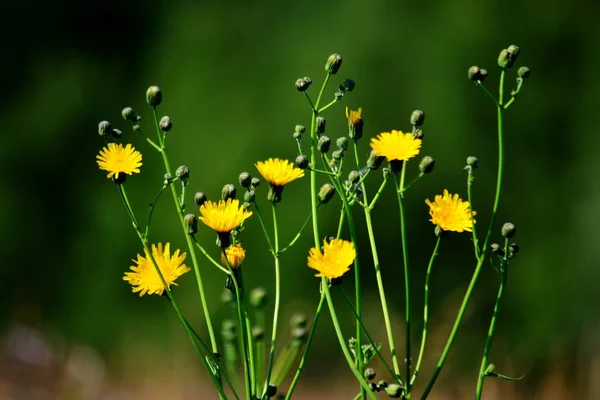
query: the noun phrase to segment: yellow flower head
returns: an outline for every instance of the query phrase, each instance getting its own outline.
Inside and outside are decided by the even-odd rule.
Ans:
[[[262,176],[268,181],[271,186],[282,187],[295,180],[304,176],[304,171],[296,167],[289,161],[276,158],[271,158],[266,161],[257,163],[256,167]]]
[[[223,234],[227,234],[240,225],[244,220],[252,215],[252,212],[245,212],[243,207],[241,207],[238,199],[227,199],[227,201],[221,200],[218,203],[210,201],[206,201],[199,209],[201,215],[199,218],[202,222],[217,232]]]
[[[138,265],[129,267],[134,272],[126,272],[123,280],[128,281],[132,286],[132,292],[140,292],[140,296],[147,294],[155,294],[162,295],[164,291],[164,286],[149,254],[146,250],[144,258],[139,253],[136,260],[132,260]],[[166,283],[169,288],[173,285],[177,285],[175,280],[182,275],[191,269],[182,263],[186,257],[186,253],[181,254],[178,248],[171,257],[170,250],[170,244],[166,243],[163,250],[163,246],[160,242],[157,246],[152,244],[152,255],[162,274]]]
[[[309,250],[308,266],[320,272],[314,276],[321,277],[326,277],[330,279],[338,278],[348,271],[356,256],[356,251],[352,242],[341,239],[332,239],[330,242],[324,241],[323,252],[317,246]]]
[[[449,231],[463,232],[464,231],[471,232],[475,220],[472,221],[470,205],[468,201],[462,201],[458,194],[450,195],[448,191],[444,190],[443,195],[436,195],[433,203],[427,199],[425,201],[430,208],[429,214],[432,217],[430,221],[435,225],[439,226],[442,230]],[[473,217],[477,213],[473,211]]]
[[[362,120],[361,115],[362,109],[358,107],[358,110],[349,110],[347,106],[346,109],[346,117],[348,120],[350,124],[355,125],[361,120]]]
[[[232,269],[236,269],[241,265],[245,258],[246,251],[242,247],[240,243],[238,243],[229,247],[225,250],[227,256],[227,260],[226,260],[224,255],[225,254],[221,253],[221,261],[223,266],[227,268],[227,261],[228,261]]]
[[[376,137],[371,139],[371,146],[378,156],[385,156],[388,161],[405,161],[418,155],[422,143],[421,139],[415,138],[412,133],[404,133],[401,131],[392,130],[391,132],[383,132]]]
[[[119,178],[119,174],[125,174],[132,175],[132,173],[139,173],[140,171],[139,167],[142,165],[142,157],[139,151],[136,151],[129,143],[124,148],[122,144],[109,143],[106,148],[105,146],[96,157],[99,168],[109,172],[106,178],[110,178],[114,176],[115,180]]]

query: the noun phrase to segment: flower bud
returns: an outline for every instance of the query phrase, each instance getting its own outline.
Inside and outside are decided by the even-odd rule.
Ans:
[[[435,165],[435,161],[432,157],[428,156],[424,156],[419,165],[419,169],[422,173],[427,174],[429,174],[433,170]]]
[[[319,135],[324,133],[325,131],[326,125],[326,121],[324,117],[318,116],[316,119],[316,133]]]
[[[421,141],[424,137],[424,131],[422,129],[418,128],[413,130],[413,136],[417,139],[421,139]]]
[[[298,140],[302,138],[302,133],[295,131],[293,133],[293,138],[297,140]]]
[[[344,137],[340,137],[336,140],[336,144],[341,150],[346,151],[348,147],[348,138]]]
[[[524,66],[523,66],[519,68],[517,72],[518,76],[524,79],[528,78],[530,75],[530,70],[528,67]]]
[[[504,254],[504,251],[501,246],[497,243],[492,243],[490,246],[491,253],[493,254],[497,254],[501,256],[505,255]]]
[[[471,66],[468,70],[468,78],[473,81],[475,82],[481,80],[480,78],[481,76],[480,72],[480,68],[477,66]]]
[[[107,121],[101,121],[98,125],[98,132],[100,136],[106,136],[110,134],[111,134],[112,130],[111,124]]]
[[[333,160],[338,161],[340,161],[343,157],[345,154],[345,152],[341,149],[336,149],[332,154],[332,156]]]
[[[376,383],[372,382],[370,382],[369,384],[368,382],[369,389],[373,392],[379,392],[379,389]]]
[[[298,155],[295,160],[295,164],[298,168],[303,170],[307,168],[309,164],[309,162],[308,158],[302,155]]]
[[[125,107],[122,111],[121,113],[123,118],[132,122],[136,122],[136,116],[134,111],[133,108],[129,107]]]
[[[301,78],[297,80],[295,84],[296,88],[299,92],[304,92],[309,88],[310,84],[306,82],[303,78]]]
[[[473,168],[478,168],[478,159],[474,156],[469,156],[466,161],[467,165],[472,167]]]
[[[306,315],[301,313],[295,313],[291,318],[290,323],[293,329],[294,328],[306,328],[308,320],[307,319]]]
[[[498,60],[498,65],[503,68],[511,68],[514,64],[518,57],[520,50],[518,46],[512,45],[507,49],[503,49],[500,53]]]
[[[348,180],[353,184],[357,184],[360,180],[361,176],[359,171],[354,170],[350,172],[348,176]]]
[[[520,48],[518,46],[514,45],[510,45],[507,50],[510,54],[513,63],[516,62],[520,52]]]
[[[196,192],[194,196],[194,200],[198,207],[202,206],[208,199],[207,198],[206,194],[203,192]]]
[[[332,199],[335,194],[335,188],[332,184],[328,183],[327,183],[323,185],[319,191],[318,195],[319,203],[322,204],[326,204]]]
[[[376,170],[380,168],[385,158],[384,156],[380,156],[374,151],[376,150],[371,150],[369,158],[367,162],[367,167],[372,170]]]
[[[379,390],[384,390],[388,387],[388,383],[384,380],[380,380],[377,385]]]
[[[251,185],[251,177],[249,173],[247,172],[243,172],[239,174],[238,180],[239,182],[242,187],[247,188]]]
[[[373,368],[369,367],[370,368],[366,368],[364,372],[364,378],[368,380],[369,381],[373,380],[376,376],[376,372]]]
[[[164,176],[164,185],[165,187],[172,183],[173,179],[173,178],[172,174],[168,173],[167,172]]]
[[[487,76],[488,75],[488,71],[487,70],[482,68],[480,71],[480,81],[483,82]]]
[[[253,179],[252,177],[251,183],[251,187],[256,188],[260,185],[260,179],[255,177]]]
[[[230,199],[234,199],[236,198],[237,190],[233,184],[225,184],[222,190],[222,200],[226,201],[226,200]]]
[[[265,289],[262,287],[258,287],[253,289],[250,293],[249,299],[250,305],[258,309],[261,309],[265,307],[268,301],[267,293]]]
[[[292,330],[291,335],[293,340],[297,341],[302,342],[306,341],[308,334],[308,330],[302,327],[297,327],[293,329]]]
[[[197,233],[197,223],[198,219],[195,215],[190,213],[190,214],[185,215],[184,220],[185,225],[186,229],[186,233],[189,235],[193,235]]]
[[[515,225],[509,222],[507,222],[502,226],[501,231],[502,236],[506,238],[510,238],[514,237],[516,233],[516,229]]]
[[[151,86],[147,89],[146,96],[146,100],[147,102],[150,106],[155,107],[161,104],[162,100],[162,93],[161,89],[157,86]]]
[[[310,86],[312,83],[312,79],[309,77],[307,76],[302,79]]]
[[[111,130],[111,134],[115,139],[119,139],[123,134],[123,132],[121,130],[117,129],[113,129]]]
[[[520,248],[517,243],[511,243],[509,246],[510,251],[511,255],[511,256],[515,256],[520,250]]]
[[[342,62],[342,57],[338,54],[333,54],[328,57],[325,67],[325,71],[330,74],[336,74],[341,66]]]
[[[423,125],[425,119],[425,115],[423,111],[421,110],[415,110],[411,115],[410,121],[412,125],[418,127]]]
[[[244,201],[247,203],[254,203],[255,199],[255,194],[254,190],[249,190],[245,192],[244,197]]]
[[[221,333],[225,342],[235,342],[237,339],[236,329],[236,325],[234,321],[228,319],[224,319],[222,325]]]
[[[363,134],[363,130],[364,122],[361,116],[362,110],[360,107],[358,110],[350,110],[346,106],[346,117],[348,121],[349,133],[350,138],[356,141],[360,139]]]
[[[264,331],[262,328],[258,327],[253,327],[252,330],[252,336],[255,341],[260,341],[264,340]]]
[[[400,385],[393,383],[389,385],[385,388],[385,390],[387,395],[392,398],[397,398],[401,397],[402,391],[402,389]]]
[[[339,89],[344,91],[345,92],[352,92],[355,87],[355,83],[354,81],[350,79],[346,79],[339,87]]]
[[[266,393],[267,397],[272,397],[276,395],[277,393],[277,385],[273,384],[274,383],[269,383],[267,387]]]
[[[297,132],[301,134],[303,134],[305,131],[305,127],[302,125],[296,125],[295,128],[295,132]]]
[[[172,122],[169,116],[163,116],[160,121],[159,124],[160,130],[164,132],[168,132],[171,130],[172,126]]]
[[[177,178],[179,178],[182,182],[187,183],[187,179],[188,180],[190,175],[190,171],[188,167],[184,165],[180,165],[177,169],[175,174]]]
[[[329,151],[331,142],[330,138],[324,135],[319,138],[318,142],[317,147],[320,152],[325,154]]]

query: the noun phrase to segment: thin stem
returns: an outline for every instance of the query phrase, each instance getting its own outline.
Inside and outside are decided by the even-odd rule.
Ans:
[[[336,98],[329,103],[318,110],[319,113],[321,113],[330,107],[338,101]]]
[[[402,194],[404,194],[408,189],[425,175],[423,172],[420,172],[418,176],[413,179],[402,191]]]
[[[272,244],[271,239],[268,233],[268,231],[265,224],[261,214],[260,209],[257,203],[254,203],[256,213],[258,217],[261,226],[268,244],[271,251],[273,251],[274,248]]]
[[[305,91],[303,92],[313,111],[316,111],[316,109],[307,91]]]
[[[337,233],[336,238],[340,239],[342,231],[345,218],[345,216],[344,207],[342,207],[340,211],[340,216],[339,220]]]
[[[194,243],[198,249],[200,249],[204,256],[214,265],[226,274],[229,275],[229,271],[225,268],[220,265],[215,259],[211,257],[201,245],[196,241],[195,237],[192,237]]]
[[[468,305],[481,272],[483,264],[487,256],[489,249],[489,243],[492,230],[498,210],[502,187],[503,180],[504,152],[503,140],[504,134],[503,117],[504,113],[503,100],[505,73],[505,69],[503,69],[500,76],[499,99],[499,104],[497,107],[498,131],[498,166],[496,188],[495,196],[489,225],[479,259],[463,300],[451,332],[435,370],[427,385],[427,386],[420,400],[425,400],[433,387],[445,363],[451,348],[455,340]]]
[[[148,216],[144,236],[147,237],[149,236],[151,221],[153,214],[155,208],[158,201],[166,186],[163,185],[156,195],[154,200],[151,204],[151,207]]]
[[[387,175],[384,175],[384,179],[381,185],[373,199],[367,208],[372,211],[374,207],[379,198],[383,192],[383,191],[389,180],[389,175],[385,174]],[[365,186],[363,183],[362,186],[363,193],[365,193]]]
[[[475,82],[478,87],[491,99],[493,100],[496,105],[499,105],[500,103],[495,97],[492,93],[491,93],[484,87],[482,83],[478,82]]]
[[[467,166],[468,170],[467,185],[467,190],[470,212],[470,216],[472,224],[472,237],[475,255],[477,259],[479,259],[480,249],[479,250],[478,237],[476,231],[473,208],[472,195],[472,186],[474,181],[473,168],[472,166]]]
[[[332,172],[317,169],[313,168],[310,168],[311,171],[314,171],[318,173],[326,175],[336,176],[338,175]]]
[[[255,374],[256,378],[255,392],[259,393],[260,388],[259,377],[262,377],[264,373],[265,351],[265,342],[264,338],[256,340],[256,363],[255,367],[256,371]],[[262,307],[255,310],[256,325],[263,333],[265,328],[265,315],[264,311]]]
[[[137,220],[133,212],[133,210],[127,196],[124,187],[120,184],[116,185],[118,186],[119,192],[127,212],[132,222],[132,224],[138,235],[142,235],[141,234]]]
[[[152,140],[145,136],[138,124],[138,128],[137,131],[143,136],[145,140],[159,152],[162,152],[163,150],[162,148],[152,141]]]
[[[312,213],[307,217],[299,231],[288,245],[279,251],[279,255],[280,254],[284,252],[295,244],[298,239],[300,238],[303,231],[310,221],[312,217]]]
[[[431,274],[432,267],[437,256],[438,255],[439,247],[441,240],[441,235],[439,235],[436,242],[434,249],[429,262],[426,274],[424,294],[424,303],[423,326],[421,342],[419,353],[416,365],[410,383],[411,386],[414,385],[414,382],[419,373],[424,353],[428,329],[428,315],[429,293],[429,286]]]

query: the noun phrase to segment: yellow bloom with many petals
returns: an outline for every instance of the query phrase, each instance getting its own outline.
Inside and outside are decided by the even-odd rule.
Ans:
[[[201,215],[199,218],[202,222],[217,232],[223,234],[227,234],[240,225],[243,221],[251,216],[253,212],[246,212],[237,199],[227,199],[227,201],[221,200],[218,203],[210,201],[206,201],[199,209]]]
[[[383,132],[376,137],[371,139],[371,146],[378,156],[385,156],[388,161],[405,161],[418,155],[422,143],[421,139],[416,139],[412,133],[404,133],[401,131],[392,130],[391,132]]]
[[[242,247],[240,243],[231,246],[226,249],[225,252],[227,256],[227,261],[225,257],[222,251],[221,256],[221,261],[223,266],[227,268],[227,262],[232,269],[236,269],[241,265],[245,258],[246,251]]]
[[[458,194],[450,195],[448,191],[444,190],[443,195],[436,195],[433,202],[428,199],[424,200],[430,208],[429,213],[431,217],[430,221],[435,225],[439,226],[442,230],[447,231],[464,232],[462,231],[472,232],[472,227],[475,222],[471,215],[471,210],[469,202],[461,200]],[[475,216],[476,212],[472,211],[472,215]]]
[[[338,278],[348,271],[356,256],[356,251],[352,242],[341,239],[333,239],[328,242],[324,240],[323,253],[319,247],[310,248],[308,259],[308,266],[318,271],[317,277],[326,277],[330,279]]]
[[[132,175],[132,173],[139,173],[142,159],[141,153],[133,148],[131,144],[127,144],[124,148],[122,144],[109,143],[106,148],[105,146],[96,157],[99,168],[109,172],[106,178],[110,178],[114,176],[115,180],[119,178],[119,174],[125,174]]]
[[[291,182],[304,176],[304,171],[296,167],[289,161],[276,158],[271,158],[266,161],[257,163],[256,167],[262,176],[268,181],[270,185],[280,187],[284,186]]]
[[[170,244],[166,243],[163,251],[163,246],[160,242],[158,246],[152,245],[152,259],[149,253],[145,249],[145,257],[137,254],[137,260],[131,260],[138,264],[129,268],[134,272],[126,272],[123,280],[128,281],[132,286],[132,292],[140,292],[140,296],[147,294],[155,294],[162,295],[164,291],[164,285],[157,272],[152,260],[153,257],[160,270],[166,283],[169,288],[173,285],[177,285],[175,280],[182,275],[191,269],[183,264],[186,257],[186,253],[181,254],[178,248],[171,257],[170,250]]]

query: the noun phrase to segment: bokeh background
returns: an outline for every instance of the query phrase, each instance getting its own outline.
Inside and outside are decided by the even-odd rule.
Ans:
[[[412,189],[408,199],[416,342],[419,336],[424,271],[435,241],[424,201],[445,188],[466,195],[464,160],[469,154],[479,157],[474,205],[484,226],[492,202],[496,160],[495,108],[466,77],[467,67],[476,64],[489,70],[487,86],[495,89],[499,73],[496,63],[498,52],[512,43],[522,47],[517,66],[528,65],[533,72],[516,103],[506,114],[506,183],[498,223],[515,222],[521,253],[513,264],[491,360],[503,374],[526,377],[517,382],[487,380],[485,399],[598,399],[600,386],[594,378],[600,373],[599,257],[598,106],[600,55],[597,1],[420,2],[362,1],[243,2],[239,1],[58,1],[3,2],[0,29],[3,37],[1,162],[4,182],[0,197],[2,266],[0,270],[0,399],[182,399],[215,398],[207,377],[168,304],[157,296],[139,298],[121,278],[140,248],[114,187],[96,167],[95,156],[103,144],[96,127],[99,120],[108,119],[144,154],[143,172],[126,183],[135,207],[142,216],[162,181],[161,161],[120,116],[122,107],[131,106],[143,116],[142,127],[152,133],[151,114],[143,95],[150,84],[160,84],[165,97],[159,112],[173,119],[168,145],[173,164],[187,164],[191,170],[190,196],[200,189],[216,200],[224,184],[234,183],[242,170],[257,175],[253,163],[269,157],[295,158],[297,152],[291,135],[296,124],[310,125],[307,102],[294,88],[295,79],[309,75],[318,87],[327,55],[340,52],[345,62],[326,95],[329,99],[344,77],[357,81],[356,89],[325,113],[328,134],[334,138],[345,134],[344,106],[362,107],[366,126],[360,154],[368,153],[368,138],[389,129],[409,129],[409,115],[416,108],[426,111],[424,152],[437,160],[436,170]],[[499,279],[490,267],[483,272],[463,328],[431,399],[471,398]],[[421,382],[432,371],[474,266],[468,235],[451,235],[443,244],[432,280],[431,336]],[[298,393],[306,398],[351,399],[356,390],[335,339],[329,316],[324,313]],[[397,209],[392,191],[387,191],[373,214],[396,332],[396,345],[402,350],[403,286],[398,240]],[[283,322],[297,310],[312,315],[318,299],[318,281],[304,264],[311,237],[310,230],[283,258]],[[274,287],[273,265],[257,220],[251,218],[243,235],[248,256],[244,269],[247,287]],[[309,211],[308,178],[286,187],[280,210],[283,243],[291,239]],[[377,340],[386,342],[369,252],[362,253],[366,320]],[[154,240],[185,245],[170,200],[166,196],[155,214]],[[205,333],[193,276],[188,273],[174,292],[195,326]],[[211,310],[217,325],[232,312],[219,301],[225,277],[203,262]],[[322,232],[336,229],[339,203],[322,207]],[[342,299],[335,297],[348,337],[354,332]],[[202,226],[198,238],[214,253],[212,233]],[[360,244],[368,244],[358,208]],[[265,186],[260,188],[259,200],[267,210]],[[379,177],[369,181],[371,193],[379,186]],[[282,343],[290,329],[283,323]],[[507,83],[514,87],[514,69]]]

